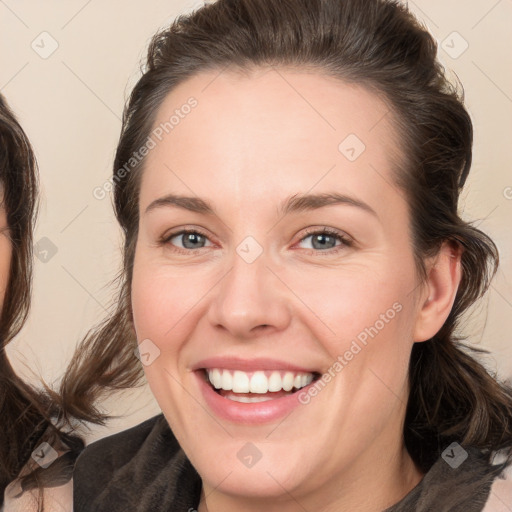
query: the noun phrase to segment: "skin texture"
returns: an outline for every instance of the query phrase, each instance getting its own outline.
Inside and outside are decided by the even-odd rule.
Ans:
[[[427,261],[428,282],[419,283],[412,251],[407,204],[402,192],[393,185],[393,158],[401,156],[387,105],[372,92],[324,76],[290,69],[260,69],[248,77],[229,71],[198,74],[172,91],[159,110],[155,126],[165,121],[193,95],[199,104],[148,153],[141,185],[139,230],[133,271],[132,298],[134,322],[139,342],[149,338],[161,353],[145,370],[147,380],[174,433],[204,482],[200,511],[380,510],[401,500],[423,477],[404,449],[402,433],[408,390],[408,361],[413,342],[427,340],[440,329],[451,308],[460,278],[459,253],[444,245],[436,259]],[[308,405],[300,406],[284,419],[260,425],[237,424],[215,417],[206,404],[191,368],[204,357],[232,355],[244,358],[268,357],[326,373],[363,330],[375,324],[397,302],[402,308]],[[366,203],[376,214],[345,203],[281,216],[278,205],[294,194],[335,192]],[[170,193],[203,198],[214,207],[214,216],[169,206],[146,209],[154,201]],[[333,228],[353,244],[330,240],[326,249],[319,248],[305,229]],[[367,147],[355,161],[349,161],[337,148],[349,134],[356,134]],[[249,235],[262,247],[263,253],[250,265],[236,253],[236,247]],[[206,238],[199,238],[194,250],[184,248],[182,235],[163,243],[161,239],[185,229],[198,229]],[[257,464],[248,469],[236,454],[249,441],[262,453]]]
[[[6,512],[38,512],[38,490],[25,491],[20,496],[21,488],[20,482],[16,480],[7,487],[4,494],[4,507]],[[54,512],[71,512],[73,509],[73,489],[72,480],[61,486],[50,488],[45,488],[44,493],[44,510]]]
[[[8,284],[9,270],[10,266],[12,249],[10,240],[8,234],[7,215],[3,203],[3,191],[0,185],[0,311],[2,310],[6,289]]]

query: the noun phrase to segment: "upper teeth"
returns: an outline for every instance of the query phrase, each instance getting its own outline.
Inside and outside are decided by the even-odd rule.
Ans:
[[[233,371],[215,368],[206,370],[210,383],[217,389],[221,389],[238,393],[259,393],[263,394],[268,392],[289,391],[294,388],[299,389],[308,385],[313,381],[313,373],[294,372],[264,371],[246,372],[237,370]]]

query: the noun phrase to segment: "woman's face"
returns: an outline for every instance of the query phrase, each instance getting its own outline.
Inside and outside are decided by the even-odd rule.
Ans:
[[[4,197],[2,185],[0,183],[0,312],[1,314],[4,299],[8,283],[11,255],[11,244],[9,236],[7,221],[7,213],[4,206]]]
[[[208,488],[218,493],[249,496],[298,497],[339,485],[340,477],[349,486],[373,477],[403,454],[402,431],[407,394],[408,363],[423,294],[416,275],[405,199],[393,184],[393,158],[400,156],[386,104],[370,91],[322,76],[281,69],[246,77],[225,71],[199,74],[172,91],[160,109],[153,133],[161,136],[147,156],[140,191],[140,221],[133,273],[132,298],[134,321],[147,380],[176,437]],[[225,388],[219,393],[205,380],[208,373],[216,386]],[[323,380],[307,384],[324,373]]]

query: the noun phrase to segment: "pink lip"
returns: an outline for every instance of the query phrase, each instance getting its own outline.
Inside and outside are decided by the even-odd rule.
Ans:
[[[214,391],[210,384],[206,382],[204,371],[199,370],[194,372],[205,400],[212,412],[219,417],[234,423],[251,425],[272,422],[290,414],[297,407],[303,405],[298,398],[299,394],[308,390],[310,386],[314,385],[314,381],[310,384],[299,391],[287,396],[263,402],[247,403],[236,402],[223,397]]]
[[[309,373],[314,373],[318,371],[294,365],[287,362],[267,358],[247,359],[243,359],[235,357],[212,357],[200,361],[196,364],[192,366],[192,370],[217,368],[231,370],[240,370],[248,372],[262,370],[282,370]]]

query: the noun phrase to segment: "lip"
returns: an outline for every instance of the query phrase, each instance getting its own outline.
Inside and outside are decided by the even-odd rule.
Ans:
[[[206,380],[203,370],[195,370],[194,374],[198,380],[199,386],[207,405],[216,416],[234,423],[250,425],[269,423],[277,420],[288,415],[296,408],[303,405],[299,400],[299,393],[306,392],[310,386],[314,385],[315,381],[296,392],[290,395],[263,402],[247,403],[236,402],[228,399],[215,392],[212,387]]]
[[[202,369],[211,369],[215,368],[231,370],[239,370],[247,372],[252,372],[261,370],[278,371],[278,370],[309,373],[318,373],[319,369],[306,368],[291,364],[288,362],[267,358],[245,359],[227,356],[229,357],[214,357],[201,360],[190,368],[195,371]]]

